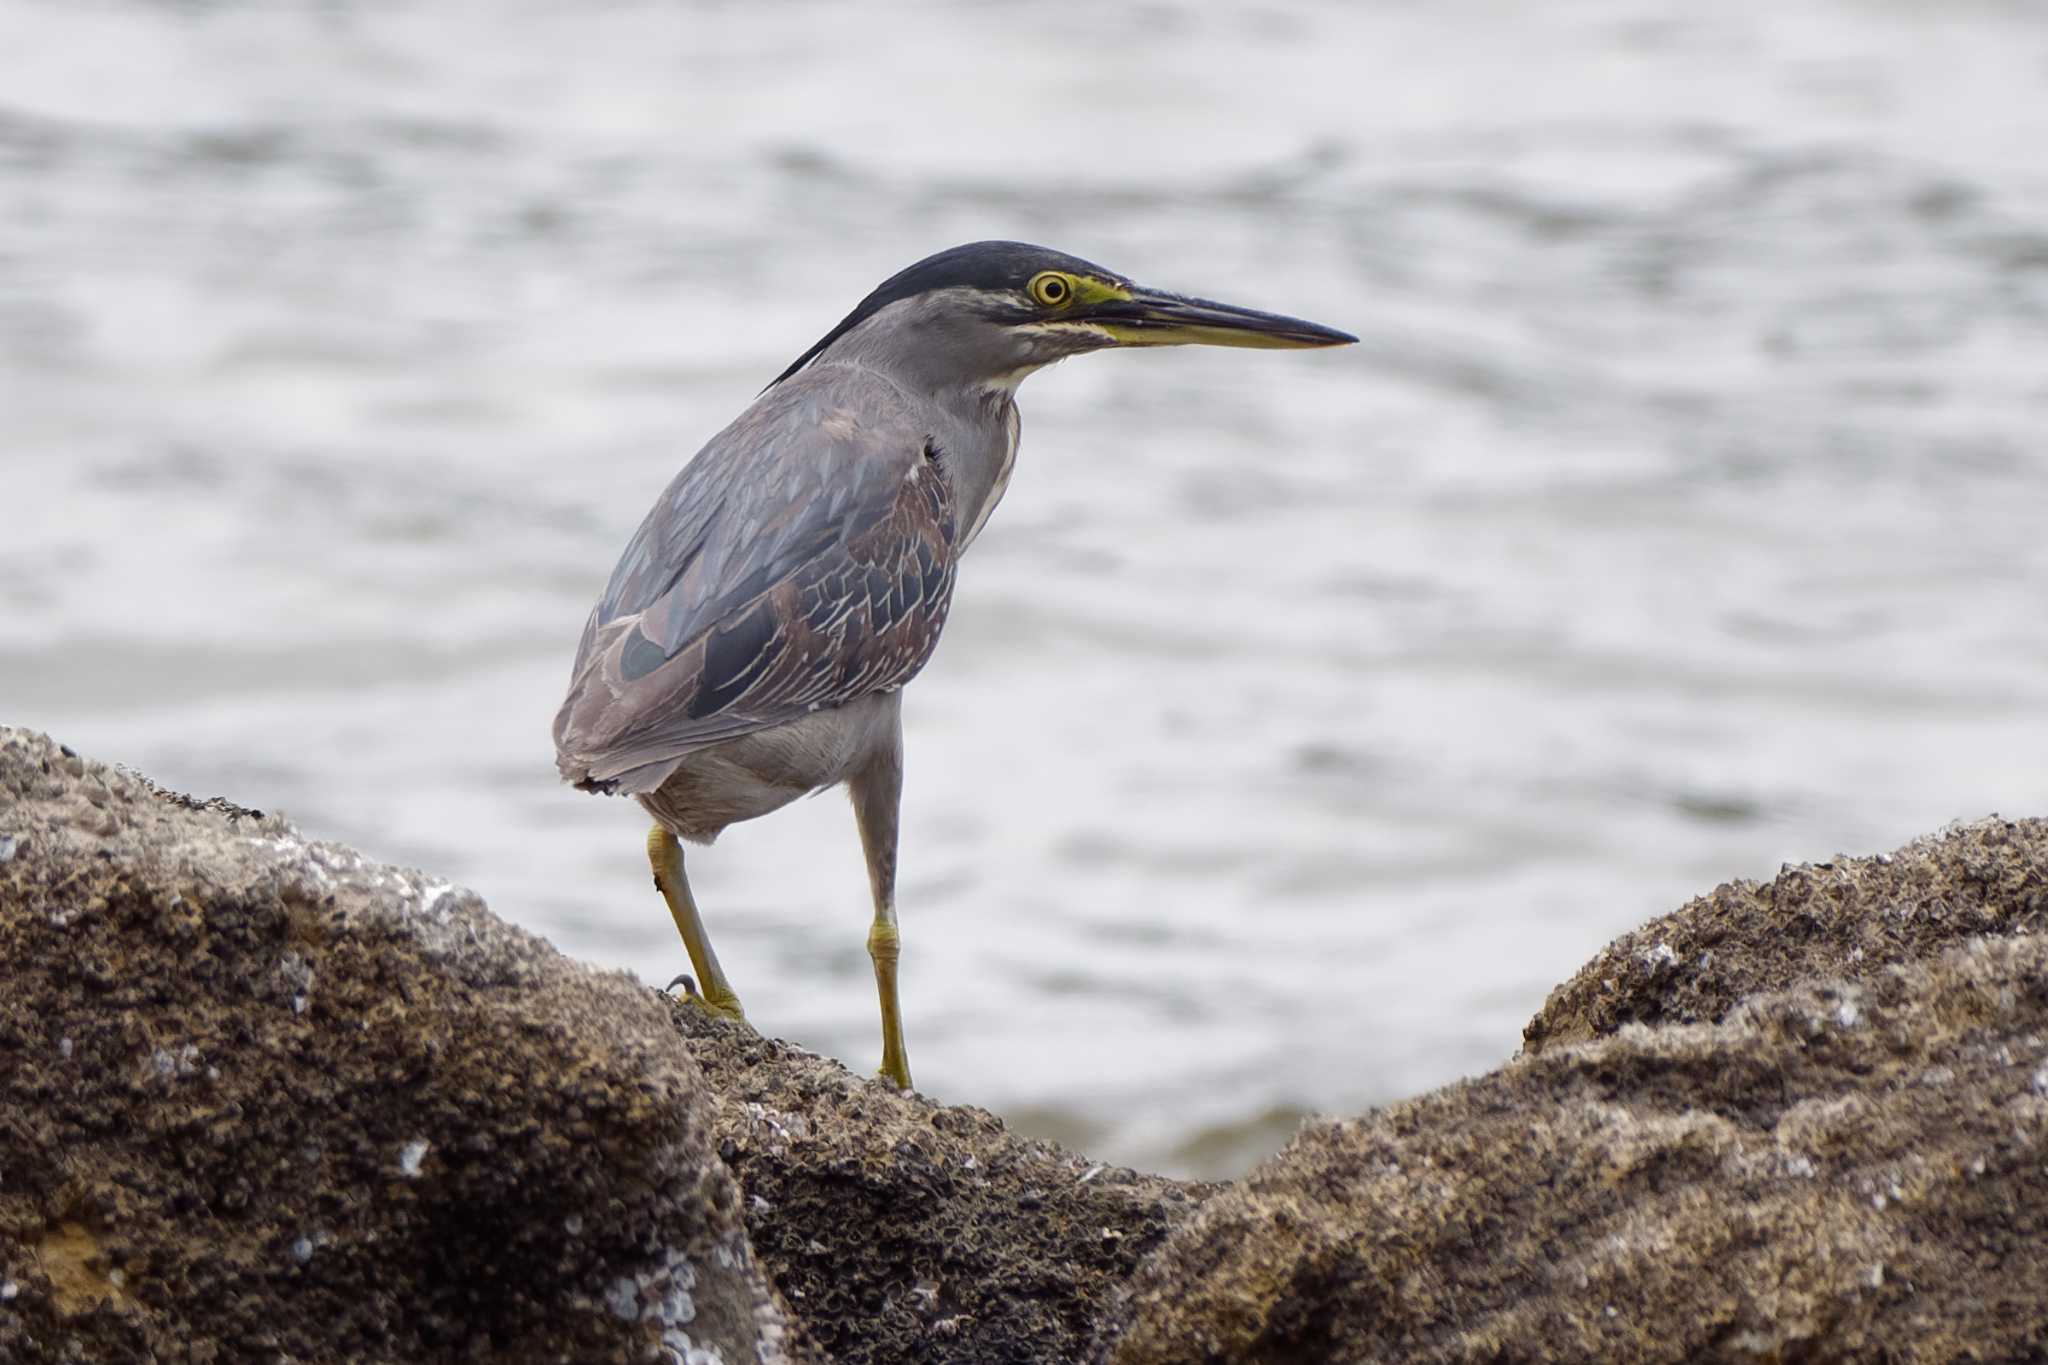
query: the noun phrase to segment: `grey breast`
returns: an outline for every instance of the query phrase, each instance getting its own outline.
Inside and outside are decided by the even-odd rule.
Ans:
[[[554,722],[558,765],[565,779],[587,789],[651,791],[691,752],[904,684],[925,665],[943,627],[954,585],[958,512],[944,457],[913,399],[880,373],[852,366],[823,364],[775,386],[702,450],[674,479],[633,536],[585,628],[567,696]]]

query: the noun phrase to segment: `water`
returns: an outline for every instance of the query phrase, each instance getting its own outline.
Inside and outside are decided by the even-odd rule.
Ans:
[[[189,790],[285,811],[309,830],[462,880],[569,952],[666,980],[683,959],[641,862],[638,811],[556,786],[547,731],[584,615],[630,530],[676,466],[877,280],[930,249],[989,235],[1041,240],[1151,281],[1354,329],[1361,346],[1312,356],[1188,351],[1088,358],[1030,381],[1018,477],[965,568],[945,646],[909,694],[902,897],[910,1054],[922,1088],[1148,1167],[1227,1174],[1280,1142],[1303,1111],[1351,1111],[1496,1064],[1547,991],[1620,929],[1779,860],[1883,849],[1958,817],[2048,811],[2048,161],[2048,36],[2033,5],[1261,5],[187,4],[4,2],[0,22],[0,713]],[[830,795],[734,831],[690,865],[723,958],[760,1026],[868,1069],[877,1059],[859,852],[843,799]]]

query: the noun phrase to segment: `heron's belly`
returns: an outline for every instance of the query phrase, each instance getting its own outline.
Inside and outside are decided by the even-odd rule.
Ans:
[[[900,693],[891,692],[867,696],[841,707],[817,712],[790,723],[731,740],[689,755],[657,790],[637,797],[650,814],[682,839],[708,843],[728,825],[766,815],[807,793],[843,782],[899,743]]]

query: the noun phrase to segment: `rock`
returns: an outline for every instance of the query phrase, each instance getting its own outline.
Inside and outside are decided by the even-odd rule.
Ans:
[[[1137,1273],[1128,1298],[1107,1320],[1095,1356],[1118,1365],[1200,1361],[1805,1360],[1935,1361],[2036,1358],[2048,1353],[2048,938],[2042,935],[2044,824],[1987,822],[1878,858],[1787,871],[1771,888],[1727,887],[1618,942],[1554,996],[1530,1028],[1531,1051],[1492,1073],[1349,1121],[1314,1124],[1281,1154],[1208,1203]]]
[[[1890,855],[1785,868],[1772,883],[1731,882],[1619,938],[1557,989],[1523,1032],[1528,1052],[1612,1033],[1626,1023],[1717,1021],[1747,995],[1813,980],[1862,981],[1975,936],[2048,932],[2048,820],[2004,821],[1994,817],[1916,841]]]
[[[941,1107],[563,957],[491,916],[470,892],[303,837],[286,824],[219,799],[199,802],[86,760],[23,730],[0,733],[0,1083],[0,1359],[389,1360],[781,1360],[824,1346],[832,1360],[1026,1362],[1077,1359],[1109,1297],[1212,1189],[1114,1169],[1012,1134],[984,1110]]]
[[[745,1238],[738,1188],[717,1157],[711,1102],[660,1001],[625,975],[595,972],[493,918],[469,891],[382,864],[232,805],[177,799],[27,731],[0,728],[0,1246],[0,1359],[215,1361],[777,1361],[810,1356]]]
[[[1017,1137],[985,1110],[941,1106],[850,1075],[838,1065],[677,1002],[675,1019],[720,1101],[716,1118],[720,1149],[747,1193],[747,1225],[755,1249],[810,1332],[836,1362],[964,1362],[999,1365],[1079,1360],[1103,1309],[1134,1268],[1214,1190],[1090,1162],[1051,1144]]]
[[[557,955],[458,888],[327,845],[241,806],[168,794],[24,731],[0,730],[0,1361],[523,1361],[1174,1362],[2002,1359],[2048,1357],[2048,825],[1984,821],[1883,857],[1788,869],[1770,885],[1730,884],[1618,941],[1554,993],[1525,1033],[1525,1052],[1493,1073],[1349,1121],[1316,1123],[1243,1182],[1221,1190],[1115,1170],[1011,1133],[985,1111],[936,1106]]]

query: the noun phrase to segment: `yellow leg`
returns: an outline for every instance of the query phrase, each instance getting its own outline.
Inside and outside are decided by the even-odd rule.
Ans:
[[[894,898],[895,889],[897,826],[902,773],[899,741],[872,766],[854,778],[849,785],[870,876],[874,915],[867,941],[875,975],[881,1013],[883,1049],[879,1075],[903,1091],[912,1088],[897,991],[897,965],[901,953]]]
[[[685,877],[680,845],[674,835],[657,822],[648,834],[647,849],[655,884],[668,905],[698,979],[701,993],[690,998],[715,1014],[734,1019],[745,1019],[738,997],[724,975],[709,940]]]
[[[900,1089],[909,1090],[912,1084],[907,1062],[897,990],[897,964],[900,953],[900,937],[891,906],[887,914],[877,913],[866,942],[873,963],[882,1019],[883,1053],[879,1074]]]

